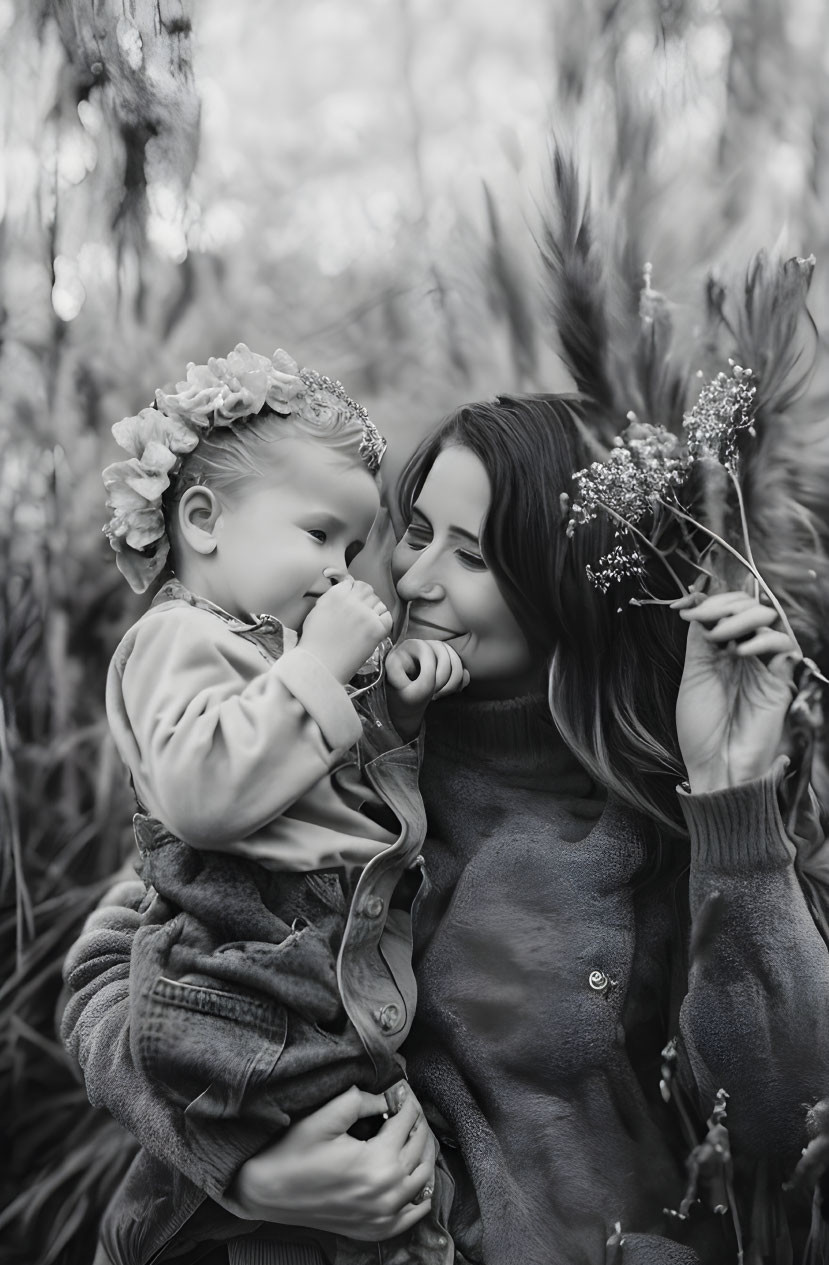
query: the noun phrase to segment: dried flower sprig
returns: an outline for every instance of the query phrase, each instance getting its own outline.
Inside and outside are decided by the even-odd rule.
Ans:
[[[687,476],[687,459],[676,437],[663,427],[640,423],[633,413],[629,413],[630,424],[618,439],[605,462],[595,462],[572,476],[578,487],[577,497],[569,507],[571,516],[566,530],[571,537],[578,526],[585,524],[603,514],[615,521],[617,538],[627,538],[626,546],[621,540],[587,572],[589,580],[606,593],[612,584],[631,578],[645,579],[645,567],[641,544],[658,557],[683,592],[685,588],[664,551],[637,526],[683,483]]]
[[[687,438],[688,452],[691,460],[708,458],[719,463],[736,475],[738,457],[737,434],[745,429],[751,433],[754,419],[756,388],[752,381],[752,370],[731,362],[731,375],[721,372],[704,385],[694,406],[684,417],[683,425]]]
[[[641,423],[630,413],[630,424],[615,443],[606,462],[595,462],[572,476],[578,485],[578,499],[571,504],[571,519],[567,530],[571,536],[576,525],[594,520],[601,512],[612,512],[620,518],[636,524],[653,509],[654,505],[674,488],[683,484],[687,474],[687,461],[680,452],[677,438],[664,428]]]
[[[688,591],[670,560],[672,556],[703,572],[702,558],[711,546],[719,546],[743,566],[752,577],[758,597],[762,591],[797,647],[797,641],[784,609],[759,570],[753,556],[739,474],[739,433],[753,433],[756,390],[752,370],[729,361],[730,373],[721,372],[704,385],[694,406],[684,416],[685,445],[665,428],[642,424],[630,413],[631,423],[618,439],[608,458],[573,474],[579,492],[569,507],[568,535],[603,514],[616,524],[616,544],[586,571],[589,580],[603,592],[626,579],[647,579],[643,546],[661,562],[683,594]],[[694,468],[701,462],[715,463],[724,469],[735,492],[742,531],[742,550],[737,548],[683,505],[682,493]],[[669,518],[684,528],[680,540],[663,549],[656,523]],[[701,535],[709,542],[702,551],[693,545],[693,537]],[[647,595],[630,599],[633,604],[659,600]],[[813,675],[826,682],[813,663],[806,661]]]
[[[621,542],[604,555],[596,567],[586,566],[586,573],[590,581],[605,594],[610,588],[624,578],[644,579],[646,572],[645,558],[637,548],[623,545]]]

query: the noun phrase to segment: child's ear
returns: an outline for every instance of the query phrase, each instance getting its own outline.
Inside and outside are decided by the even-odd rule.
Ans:
[[[222,507],[215,493],[209,488],[202,486],[192,486],[186,490],[180,499],[177,506],[178,526],[183,539],[194,551],[203,555],[211,554],[216,550],[218,542],[214,532],[222,511]]]

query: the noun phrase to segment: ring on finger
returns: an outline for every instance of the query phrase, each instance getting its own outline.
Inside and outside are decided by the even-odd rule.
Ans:
[[[434,1194],[434,1187],[433,1183],[427,1183],[418,1194],[413,1201],[415,1204],[420,1203],[432,1198]]]

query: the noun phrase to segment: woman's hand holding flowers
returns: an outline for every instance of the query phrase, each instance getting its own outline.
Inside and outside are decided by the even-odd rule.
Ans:
[[[401,736],[409,740],[417,735],[427,707],[433,700],[464,689],[469,681],[469,672],[465,669],[458,653],[445,642],[436,640],[407,639],[392,649],[386,659],[386,677],[388,689],[388,702],[391,718]]]
[[[784,746],[784,726],[793,694],[792,669],[801,656],[791,636],[780,628],[775,611],[744,591],[734,591],[705,596],[693,592],[671,604],[689,626],[685,665],[677,702],[677,733],[692,792],[701,793],[719,790],[763,776]]]

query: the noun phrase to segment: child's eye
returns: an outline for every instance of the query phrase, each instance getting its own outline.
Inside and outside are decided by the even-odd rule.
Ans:
[[[417,550],[426,548],[431,541],[431,535],[425,528],[413,523],[408,526],[403,538],[408,547]]]
[[[308,534],[321,543],[326,543],[327,539],[327,534],[325,531],[318,529],[308,529]]]
[[[469,569],[476,570],[484,570],[488,569],[485,561],[481,555],[463,550],[459,550],[455,552],[463,565]]]

